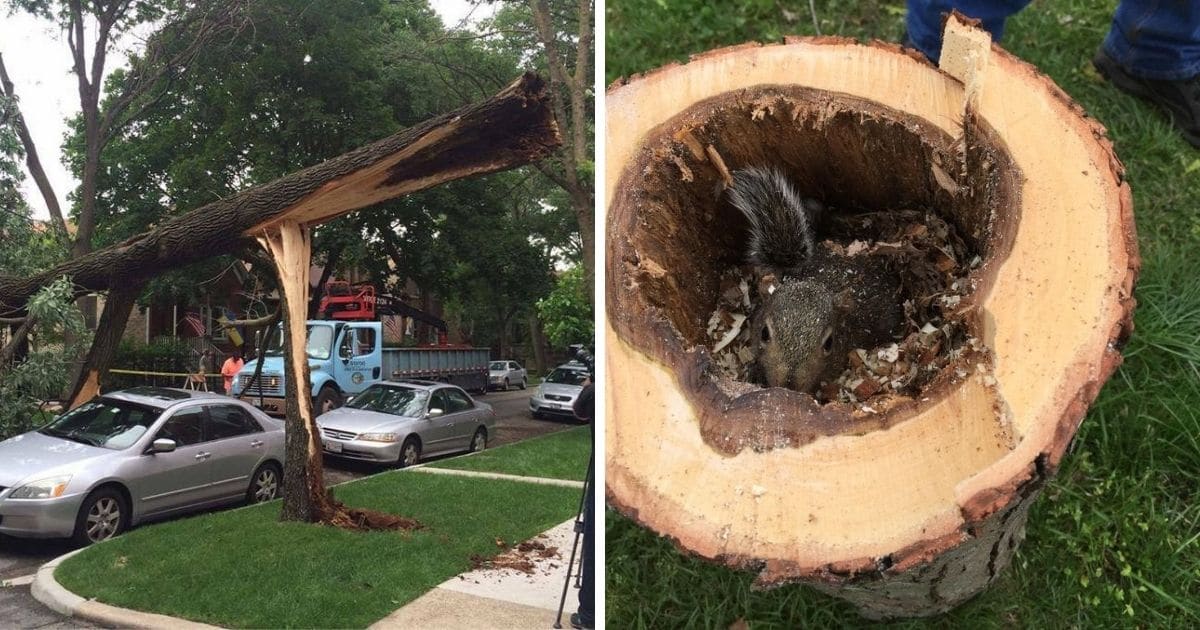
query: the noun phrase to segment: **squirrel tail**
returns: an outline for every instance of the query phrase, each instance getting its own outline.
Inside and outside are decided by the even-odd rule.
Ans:
[[[750,262],[782,272],[793,269],[812,257],[815,251],[815,224],[823,207],[819,202],[802,198],[787,177],[776,168],[749,167],[732,172],[733,183],[729,189],[730,202],[748,219],[750,232],[747,251]]]

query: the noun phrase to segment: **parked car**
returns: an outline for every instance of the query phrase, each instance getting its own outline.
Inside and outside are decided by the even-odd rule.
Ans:
[[[494,389],[502,388],[507,391],[513,383],[523,390],[527,387],[527,371],[515,361],[503,361],[493,361],[489,363],[489,388]]]
[[[260,502],[274,499],[279,492],[284,458],[284,426],[246,403],[217,394],[169,388],[138,387],[101,396],[62,415],[41,428],[0,442],[0,533],[23,537],[69,537],[84,545],[108,539],[145,520],[238,501]]]
[[[418,463],[423,457],[463,451],[473,452],[483,450],[492,436],[495,425],[495,413],[490,405],[476,401],[458,386],[418,379],[375,383],[351,399],[342,407],[321,415],[315,420],[320,428],[323,449],[326,454],[342,457],[405,467]]]
[[[581,365],[564,364],[554,369],[538,387],[530,398],[529,404],[531,415],[535,418],[543,418],[549,416],[561,417],[578,420],[573,409],[574,403],[583,389],[583,385],[589,374],[587,368]]]

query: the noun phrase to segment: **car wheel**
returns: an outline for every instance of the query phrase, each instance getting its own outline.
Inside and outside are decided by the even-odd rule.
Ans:
[[[486,448],[487,440],[487,430],[483,427],[479,427],[475,433],[470,444],[469,452],[477,452],[482,451]]]
[[[278,497],[280,490],[281,476],[278,466],[272,463],[265,463],[257,469],[252,477],[247,493],[247,502],[253,504],[270,501]]]
[[[525,390],[527,387],[527,378],[523,377],[519,386],[521,390]]]
[[[322,388],[314,402],[314,412],[318,416],[341,406],[342,402],[342,398],[339,392],[331,386],[327,386]]]
[[[530,414],[533,419],[539,419],[539,420],[543,418],[542,414],[536,411],[531,411]]]
[[[130,520],[129,508],[123,495],[116,488],[107,487],[96,490],[86,497],[77,516],[73,539],[77,544],[84,546],[110,539],[126,530]]]
[[[409,437],[402,445],[398,461],[398,468],[404,468],[414,465],[420,461],[421,446],[418,440],[413,437]]]

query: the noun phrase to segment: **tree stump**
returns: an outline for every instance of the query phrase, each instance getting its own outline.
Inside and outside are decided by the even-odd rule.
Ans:
[[[827,37],[789,39],[779,46],[751,44],[718,50],[613,85],[607,93],[607,497],[612,506],[699,556],[755,572],[760,588],[801,581],[849,601],[868,617],[924,616],[947,610],[986,588],[1008,564],[1022,534],[1028,510],[1047,478],[1054,474],[1091,401],[1121,361],[1119,349],[1131,330],[1132,290],[1139,266],[1129,190],[1104,130],[1038,70],[992,45],[986,33],[951,17],[940,69],[900,46]],[[864,403],[819,405],[810,395],[785,389],[723,383],[716,377],[706,323],[719,297],[721,271],[744,260],[746,224],[721,193],[729,169],[772,164],[789,173],[803,193],[843,209],[933,208],[956,227],[981,258],[965,275],[971,287],[962,305],[976,351],[962,352],[916,395],[877,396]]]

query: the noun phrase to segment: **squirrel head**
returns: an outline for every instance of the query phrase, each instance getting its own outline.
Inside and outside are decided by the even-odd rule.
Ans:
[[[785,277],[776,288],[763,302],[753,322],[752,339],[757,359],[757,369],[766,385],[772,387],[785,387],[809,393],[823,378],[831,378],[841,371],[846,358],[845,337],[839,327],[850,302],[846,296],[835,294],[821,283]]]

